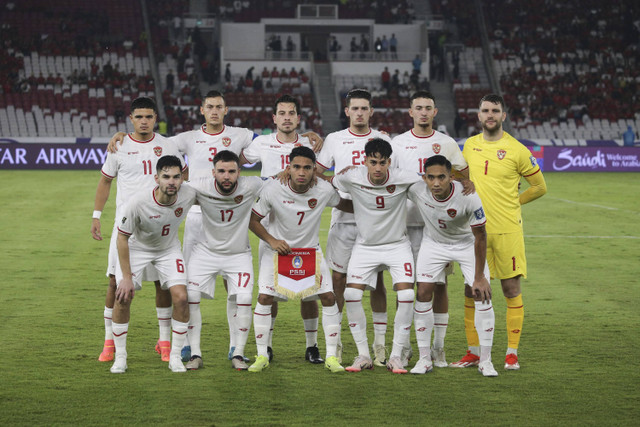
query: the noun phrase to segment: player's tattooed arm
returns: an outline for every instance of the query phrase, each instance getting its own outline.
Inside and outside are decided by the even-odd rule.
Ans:
[[[109,142],[107,147],[107,151],[111,153],[116,153],[118,149],[118,145],[122,145],[124,140],[124,138],[127,134],[123,132],[117,132],[117,133],[113,135]]]
[[[254,212],[252,212],[249,225],[249,229],[258,237],[262,240],[269,244],[272,249],[277,252],[281,255],[286,255],[291,253],[291,249],[287,243],[283,240],[279,240],[274,238],[265,228],[260,222],[262,218]]]

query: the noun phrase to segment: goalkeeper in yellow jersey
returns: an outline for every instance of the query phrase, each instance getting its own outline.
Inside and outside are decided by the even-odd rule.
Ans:
[[[521,277],[526,277],[527,272],[521,212],[521,205],[533,201],[546,193],[547,189],[541,170],[528,149],[513,137],[503,130],[502,124],[506,117],[504,100],[500,95],[491,94],[483,97],[480,102],[478,116],[483,129],[482,133],[468,138],[464,145],[463,154],[469,166],[470,179],[474,182],[476,190],[482,201],[487,216],[487,258],[492,278],[500,279],[503,292],[507,302],[508,347],[505,362],[505,370],[516,370],[520,368],[517,353],[524,317],[524,312],[520,281]],[[474,302],[470,286],[465,286],[465,328],[469,349],[464,357],[450,366],[460,368],[479,365],[479,341],[474,325]],[[519,194],[519,184],[522,176],[529,184],[529,188]]]

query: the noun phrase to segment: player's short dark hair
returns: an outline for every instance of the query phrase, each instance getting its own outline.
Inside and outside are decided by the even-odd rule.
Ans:
[[[221,161],[224,162],[235,162],[239,167],[240,165],[240,160],[237,154],[231,151],[227,150],[223,150],[219,152],[213,157],[213,161],[214,168],[217,163]]]
[[[312,149],[308,147],[301,146],[299,147],[295,147],[291,152],[289,155],[289,159],[291,163],[292,162],[294,158],[299,156],[301,157],[305,157],[311,160],[314,165],[315,165],[316,161],[316,156]]]
[[[425,163],[424,166],[425,173],[428,167],[436,165],[445,166],[445,167],[449,173],[452,169],[452,165],[451,163],[445,156],[439,155],[434,155],[436,156],[429,157]]]
[[[224,95],[222,92],[215,90],[210,90],[210,91],[206,93],[202,100],[202,105],[204,105],[207,98],[212,98],[221,97],[226,106],[226,100]]]
[[[387,141],[381,138],[375,138],[365,143],[365,155],[368,157],[372,157],[376,154],[379,154],[381,158],[390,158],[392,153],[392,149],[391,144]]]
[[[278,105],[281,103],[293,103],[295,107],[295,110],[298,115],[300,115],[300,104],[298,99],[288,94],[285,94],[276,99],[273,109],[273,114],[277,114],[276,113],[278,109]]]
[[[491,93],[493,94],[488,94],[482,97],[479,103],[479,108],[483,102],[490,102],[496,104],[500,104],[504,113],[506,110],[506,105],[503,97],[499,95],[495,94]]]
[[[164,168],[178,167],[182,171],[182,164],[180,160],[177,156],[171,155],[167,155],[160,158],[157,163],[156,167],[156,171],[159,175]]]
[[[424,90],[419,90],[414,93],[410,98],[410,106],[411,106],[414,100],[420,98],[424,98],[433,100],[435,106],[436,101],[434,95],[428,91]]]
[[[131,102],[130,107],[130,115],[137,109],[152,109],[156,114],[158,113],[157,106],[155,102],[152,98],[146,97],[139,97]]]
[[[347,93],[346,98],[346,105],[349,106],[352,99],[363,99],[368,101],[371,107],[372,96],[371,93],[367,90],[366,89],[356,88],[357,89],[353,89]]]

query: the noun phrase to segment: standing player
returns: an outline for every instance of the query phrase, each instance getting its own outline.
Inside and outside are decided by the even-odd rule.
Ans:
[[[124,134],[123,145],[118,153],[109,153],[101,171],[102,175],[97,187],[91,232],[94,239],[102,241],[100,216],[108,199],[113,178],[117,178],[116,219],[120,218],[125,202],[140,189],[153,188],[155,167],[158,160],[162,155],[179,154],[175,146],[162,136],[152,132],[157,118],[157,106],[151,98],[141,97],[134,100],[131,104],[130,119],[135,131],[129,135]],[[105,326],[105,341],[103,350],[99,357],[99,361],[112,361],[114,356],[114,346],[112,330],[112,319],[116,288],[115,276],[116,272],[117,254],[116,242],[117,234],[116,224],[114,223],[109,250],[107,275],[109,280],[104,312]],[[171,296],[168,291],[161,289],[156,272],[151,269],[147,273],[147,280],[156,281],[156,306],[160,335],[156,348],[161,355],[163,361],[169,361],[170,341]]]
[[[365,144],[365,168],[357,168],[332,178],[333,185],[338,189],[352,195],[358,235],[348,267],[347,278],[347,287],[344,294],[349,325],[358,349],[358,355],[355,359],[353,365],[346,369],[351,372],[358,372],[364,369],[372,369],[372,361],[370,357],[366,332],[366,320],[362,302],[363,291],[367,288],[372,288],[373,279],[381,269],[389,268],[393,283],[393,289],[397,292],[398,308],[395,316],[393,346],[386,368],[395,373],[406,373],[401,360],[402,349],[407,341],[412,321],[414,293],[414,265],[410,242],[406,234],[406,195],[408,187],[421,179],[417,174],[396,169],[389,169],[392,150],[390,143],[382,139],[376,138]]]
[[[189,316],[187,297],[185,268],[178,233],[179,226],[185,217],[185,213],[195,201],[195,191],[187,186],[181,187],[182,182],[181,161],[177,156],[164,156],[157,162],[155,180],[158,186],[154,189],[146,189],[135,195],[128,201],[118,222],[118,232],[117,243],[119,264],[116,270],[117,289],[113,317],[113,333],[116,352],[114,363],[110,369],[111,373],[124,373],[127,368],[127,357],[126,342],[130,312],[130,307],[135,291],[141,289],[141,276],[146,267],[153,265],[158,272],[163,289],[169,289],[173,303],[172,338],[169,367],[174,372],[186,372],[180,354],[188,326]]]
[[[201,179],[192,183],[197,192],[197,199],[202,208],[204,236],[193,246],[188,263],[188,288],[190,323],[188,336],[191,346],[191,357],[185,368],[192,370],[203,367],[200,345],[200,335],[202,324],[200,305],[201,298],[214,298],[216,275],[221,275],[227,282],[228,299],[238,306],[235,318],[235,331],[230,331],[235,337],[232,358],[232,366],[236,369],[245,371],[248,367],[244,359],[244,350],[251,325],[251,304],[254,279],[251,249],[248,236],[249,219],[254,202],[263,184],[262,178],[256,177],[240,177],[240,161],[236,154],[227,150],[221,150],[213,158],[213,179]]]
[[[425,223],[422,242],[416,264],[417,284],[417,293],[414,314],[416,336],[420,353],[420,358],[410,373],[417,374],[424,374],[431,371],[433,366],[429,349],[430,345],[431,332],[434,326],[434,314],[432,308],[432,299],[436,284],[444,282],[446,278],[445,271],[447,265],[454,261],[460,264],[466,283],[472,283],[470,291],[474,296],[476,309],[475,322],[478,328],[481,349],[479,371],[485,376],[498,376],[491,362],[491,352],[495,319],[491,301],[491,292],[489,270],[486,261],[486,234],[485,227],[486,219],[479,196],[475,194],[464,196],[462,184],[451,180],[452,165],[443,155],[436,155],[429,158],[424,164],[423,180],[426,185],[419,183],[409,189],[408,198],[414,202]]]
[[[374,138],[379,138],[390,141],[388,136],[368,126],[373,113],[371,102],[371,94],[363,89],[354,89],[347,94],[345,112],[350,121],[349,128],[329,134],[326,139],[323,147],[318,156],[318,166],[320,173],[334,166],[336,173],[347,167],[364,165],[365,153],[364,147],[366,143]],[[332,213],[332,220],[327,242],[327,258],[332,271],[333,286],[341,317],[344,304],[344,294],[347,276],[347,268],[358,232],[353,214],[344,212],[334,209]],[[371,293],[370,299],[374,329],[374,363],[378,366],[384,366],[386,362],[385,337],[387,326],[387,309],[386,292],[383,280],[383,273],[379,271],[375,288]],[[342,346],[339,340],[338,357],[341,361]],[[349,194],[341,193],[343,198],[350,198]]]
[[[520,368],[517,353],[523,322],[524,312],[521,292],[520,277],[526,277],[527,271],[521,213],[521,205],[532,201],[544,195],[547,191],[546,184],[540,169],[529,150],[509,134],[503,131],[502,123],[506,119],[505,104],[502,96],[491,94],[483,97],[480,102],[478,116],[484,132],[468,139],[464,145],[463,154],[469,165],[471,180],[475,183],[477,191],[483,203],[487,218],[487,259],[492,277],[500,279],[502,288],[507,304],[507,322],[508,346],[505,362],[505,370],[516,370]],[[475,310],[470,292],[465,287],[465,326],[469,348],[467,355],[453,365],[459,367],[473,366],[478,364],[478,338],[470,326],[473,321]],[[519,195],[518,192],[521,176],[525,179],[531,186]]]
[[[265,178],[276,175],[284,170],[289,164],[290,159],[289,155],[295,147],[303,146],[312,147],[309,138],[299,135],[296,130],[300,121],[300,105],[297,99],[289,95],[283,95],[275,101],[273,119],[277,129],[275,133],[257,137],[248,148],[243,151],[241,158],[242,162],[254,163],[260,161],[262,165],[261,176]],[[317,344],[317,334],[319,317],[317,301],[301,301],[301,313],[305,327],[306,344],[305,359],[316,364],[325,362],[320,356]],[[277,301],[271,310],[272,324],[269,334],[269,343],[268,347],[270,360],[273,358],[272,343],[273,324],[277,315]],[[262,258],[262,254],[267,247],[266,243],[260,242],[259,251],[259,257]],[[268,229],[268,220],[262,223]]]
[[[339,194],[327,182],[321,181],[312,187],[315,168],[315,155],[309,147],[296,147],[290,152],[288,169],[290,176],[286,185],[274,180],[266,184],[253,210],[250,222],[250,230],[270,246],[260,254],[259,286],[260,290],[254,314],[254,328],[258,353],[255,363],[248,368],[252,372],[260,372],[269,365],[268,347],[271,324],[271,312],[274,299],[286,301],[287,297],[277,292],[274,285],[274,258],[275,252],[281,255],[288,255],[292,248],[315,248],[320,259],[321,284],[319,290],[312,296],[321,299],[323,307],[323,329],[325,334],[326,354],[325,366],[332,372],[344,371],[336,356],[339,327],[339,314],[332,288],[329,270],[321,251],[318,234],[323,210],[327,205],[349,210],[350,202],[340,198]],[[267,216],[271,217],[268,231],[260,222]]]
[[[429,158],[435,155],[443,155],[451,162],[464,181],[465,187],[471,187],[465,194],[472,192],[472,185],[468,178],[468,167],[459,147],[454,139],[433,129],[433,122],[438,112],[433,95],[426,91],[417,91],[410,98],[409,114],[413,120],[414,125],[412,129],[395,137],[391,142],[394,151],[393,158],[394,167],[421,174],[425,173],[424,164]],[[446,279],[435,288],[433,303],[434,331],[433,359],[435,367],[446,367],[447,363],[445,358],[444,343],[448,322],[448,300]],[[423,234],[424,222],[416,206],[409,200],[407,204],[407,232],[410,239],[415,262],[416,262]],[[447,269],[447,274],[451,274],[453,269],[451,264]],[[407,362],[403,357],[403,363]]]

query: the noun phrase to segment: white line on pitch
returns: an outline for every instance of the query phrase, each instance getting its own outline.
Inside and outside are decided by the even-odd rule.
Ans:
[[[547,199],[550,199],[565,202],[567,203],[580,205],[599,208],[608,210],[612,210],[632,213],[636,214],[640,214],[640,212],[636,211],[617,208],[608,206],[588,203],[574,201],[566,199],[554,197],[547,197]]]
[[[572,235],[525,235],[525,237],[530,238],[559,238],[568,239],[572,238],[585,239],[640,239],[640,236],[603,236],[581,235],[576,236]]]

